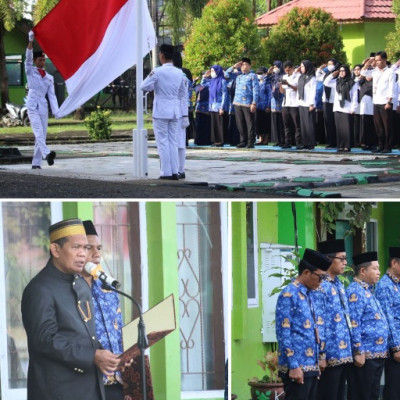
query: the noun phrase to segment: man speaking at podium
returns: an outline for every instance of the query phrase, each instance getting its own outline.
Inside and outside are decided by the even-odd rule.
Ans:
[[[70,400],[105,400],[104,386],[102,380],[102,372],[113,374],[119,363],[118,357],[107,350],[103,350],[96,337],[94,311],[90,288],[81,275],[88,256],[88,242],[82,220],[72,219],[59,222],[49,227],[50,241],[50,258],[46,266],[32,279],[23,292],[21,307],[23,324],[27,334],[29,357],[28,380],[28,400],[53,400],[57,399]]]

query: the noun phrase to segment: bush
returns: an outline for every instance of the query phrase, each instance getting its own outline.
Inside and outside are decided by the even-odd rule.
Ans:
[[[100,140],[109,139],[111,135],[112,130],[111,129],[111,124],[112,124],[110,115],[112,110],[101,110],[99,105],[96,110],[91,113],[89,117],[85,118],[84,122],[85,126],[88,130],[89,136],[92,140]]]

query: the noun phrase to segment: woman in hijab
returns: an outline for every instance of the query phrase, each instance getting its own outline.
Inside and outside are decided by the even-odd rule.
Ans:
[[[213,65],[211,68],[211,78],[209,86],[209,110],[211,114],[211,141],[213,146],[222,147],[227,139],[228,121],[229,103],[227,87],[227,82],[224,76],[223,68],[219,65]]]
[[[348,152],[351,150],[351,146],[354,126],[353,121],[353,114],[355,113],[358,106],[358,84],[352,79],[350,70],[347,65],[341,65],[339,70],[334,72],[324,81],[324,85],[329,86],[335,89],[335,95],[333,111],[335,115],[335,119],[338,151],[344,152]]]
[[[302,60],[300,67],[301,74],[298,83],[297,96],[299,108],[300,124],[302,143],[302,148],[307,149],[314,149],[316,136],[315,121],[315,113],[316,81],[314,65],[308,60]]]
[[[282,82],[282,78],[284,74],[283,66],[281,61],[274,61],[272,68],[272,75],[270,75],[271,95],[271,131],[272,141],[276,143],[277,146],[283,146],[285,141],[284,138],[284,130],[282,114],[282,106],[284,95],[280,90],[280,83]]]

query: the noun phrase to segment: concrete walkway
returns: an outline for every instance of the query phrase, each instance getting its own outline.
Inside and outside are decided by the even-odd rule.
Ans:
[[[187,150],[186,181],[176,182],[170,181],[175,184],[207,182],[210,187],[234,191],[255,191],[265,193],[266,199],[269,193],[282,193],[290,197],[330,197],[391,198],[400,197],[400,151],[396,150],[389,154],[374,154],[356,149],[350,153],[338,153],[334,150],[319,148],[309,151],[284,150],[270,146],[258,146],[254,149],[239,149],[227,146],[223,148],[201,147],[190,144]],[[50,167],[44,164],[42,170],[32,170],[30,164],[33,146],[17,146],[23,156],[15,159],[0,156],[0,170],[51,176],[67,177],[118,182],[137,180],[133,175],[134,164],[132,143],[128,141],[120,142],[69,144],[52,144],[50,148],[58,153],[54,166]],[[159,161],[154,140],[148,143],[148,181],[151,185],[159,176]]]

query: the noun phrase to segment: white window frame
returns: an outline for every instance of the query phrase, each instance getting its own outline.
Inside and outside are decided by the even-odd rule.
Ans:
[[[259,307],[259,292],[258,288],[259,282],[259,277],[258,270],[259,272],[258,257],[258,230],[257,207],[257,203],[252,201],[253,213],[253,244],[254,250],[253,248],[254,256],[254,275],[255,297],[247,298],[247,304],[248,308],[255,308]]]

